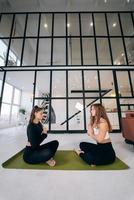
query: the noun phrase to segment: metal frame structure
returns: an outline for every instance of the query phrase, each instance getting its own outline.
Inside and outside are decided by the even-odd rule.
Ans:
[[[9,37],[0,36],[0,40],[7,39],[9,40],[6,57],[5,66],[0,66],[0,73],[4,72],[3,80],[2,84],[0,104],[0,108],[1,110],[3,91],[4,93],[4,85],[6,78],[6,74],[10,71],[35,71],[33,86],[33,105],[35,104],[35,100],[42,98],[35,96],[36,87],[37,71],[50,71],[50,106],[51,104],[51,100],[56,99],[66,99],[66,131],[57,130],[51,131],[51,123],[49,123],[49,128],[51,132],[59,132],[63,133],[68,132],[72,133],[72,132],[76,133],[81,132],[86,132],[86,114],[85,109],[83,110],[84,122],[84,130],[69,130],[69,115],[68,111],[69,107],[69,99],[82,99],[85,108],[85,100],[90,98],[85,96],[84,75],[84,70],[95,71],[97,72],[98,80],[99,93],[99,97],[101,104],[103,99],[115,99],[117,104],[118,113],[119,121],[119,130],[114,130],[114,132],[120,132],[121,128],[120,120],[121,116],[121,106],[129,106],[129,104],[121,104],[119,99],[134,99],[134,86],[132,82],[131,74],[130,73],[134,71],[134,65],[129,65],[128,58],[127,50],[125,40],[127,38],[134,38],[134,35],[124,35],[122,26],[121,17],[121,13],[130,13],[131,18],[134,30],[134,12],[109,12],[52,12],[37,12],[1,13],[0,16],[0,23],[2,19],[2,16],[7,15],[13,15],[11,29]],[[96,26],[93,26],[93,35],[82,35],[82,24],[81,15],[86,13],[87,14],[91,14],[92,18],[93,24],[95,24],[95,14],[100,13],[104,14],[107,33],[107,35],[96,35]],[[82,83],[82,97],[68,97],[68,73],[70,70],[73,71],[78,70],[76,71],[81,71]],[[66,71],[66,97],[52,97],[52,81],[53,71]],[[115,88],[116,96],[114,97],[105,97],[101,95],[101,86],[100,71],[108,70],[112,71]],[[51,57],[49,65],[38,65],[39,41],[42,38],[47,38],[51,39]],[[127,63],[119,66],[114,64],[113,57],[111,42],[111,38],[120,38],[122,41],[126,62]],[[9,66],[8,61],[11,44],[12,39],[22,39],[22,48],[20,62],[20,66]],[[86,65],[84,64],[83,51],[83,38],[91,38],[94,40],[95,48],[96,64],[92,64]],[[65,60],[65,65],[59,65],[54,64],[53,59],[54,50],[53,52],[54,43],[54,39],[59,38],[65,39],[65,49],[66,53]],[[68,39],[72,39],[74,38],[78,38],[80,43],[80,57],[81,63],[78,65],[73,64],[69,65],[68,52]],[[25,44],[26,39],[35,39],[37,40],[35,60],[35,65],[23,65],[24,50]],[[111,64],[103,65],[100,64],[99,61],[97,45],[97,38],[106,38],[108,41],[108,45],[110,54]],[[119,93],[117,74],[120,71],[125,71],[128,75],[129,83],[131,90],[131,96],[127,96],[121,97]],[[52,34],[49,36],[40,36],[41,16],[44,14],[52,14]],[[115,36],[110,35],[109,30],[107,14],[112,13],[117,14],[121,31],[121,35],[113,35]],[[54,36],[54,26],[55,14],[65,14],[65,36]],[[68,26],[67,28],[68,20],[68,14],[77,14],[79,22],[79,29],[80,35],[74,35],[72,36],[68,35]],[[27,28],[28,18],[30,14],[38,14],[38,27],[37,36],[27,36],[26,34]],[[15,16],[21,14],[25,14],[25,21],[24,32],[23,36],[13,36],[13,31]],[[91,97],[94,99],[95,97]]]

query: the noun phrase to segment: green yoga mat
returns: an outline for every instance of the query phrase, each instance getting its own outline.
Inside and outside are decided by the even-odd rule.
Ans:
[[[36,164],[28,164],[23,161],[23,150],[19,152],[2,164],[2,165],[4,168],[17,169],[26,169],[45,170],[119,170],[128,169],[129,167],[123,162],[120,159],[116,158],[116,161],[112,164],[108,165],[91,167],[91,166],[87,164],[78,156],[77,156],[75,152],[70,150],[68,151],[57,151],[54,158],[55,158],[57,164],[53,167],[48,166],[46,163]]]

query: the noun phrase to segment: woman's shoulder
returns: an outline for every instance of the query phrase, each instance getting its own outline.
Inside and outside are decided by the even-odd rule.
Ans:
[[[99,128],[106,129],[108,130],[108,125],[107,121],[103,118],[101,118],[100,121]]]
[[[32,123],[30,122],[27,127],[27,132],[29,133],[37,131],[38,127],[38,125],[34,123]]]
[[[33,128],[37,126],[37,124],[30,122],[27,127],[29,130],[29,128]]]
[[[30,122],[27,126],[27,130],[31,129],[33,126],[34,125]]]
[[[100,121],[100,123],[106,123],[107,125],[107,121],[103,118],[101,116]]]
[[[33,124],[35,123],[29,122],[28,127],[35,125]]]

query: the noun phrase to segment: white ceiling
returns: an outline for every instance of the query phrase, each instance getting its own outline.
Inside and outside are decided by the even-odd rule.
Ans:
[[[3,12],[14,12],[33,11],[116,11],[133,11],[134,9],[134,0],[0,0],[0,11]]]

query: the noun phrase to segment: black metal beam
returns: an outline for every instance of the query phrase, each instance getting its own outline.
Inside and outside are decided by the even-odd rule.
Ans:
[[[61,125],[62,125],[68,121],[81,112],[82,111],[79,111],[77,112],[67,119],[60,124]],[[94,103],[101,98],[99,97],[97,98],[86,106],[84,109],[85,109],[90,106],[90,105]],[[113,89],[109,89],[108,91],[107,89],[107,93],[106,91],[102,96],[102,97],[111,91]]]
[[[103,90],[71,90],[71,93],[94,93],[107,92],[107,89]]]

